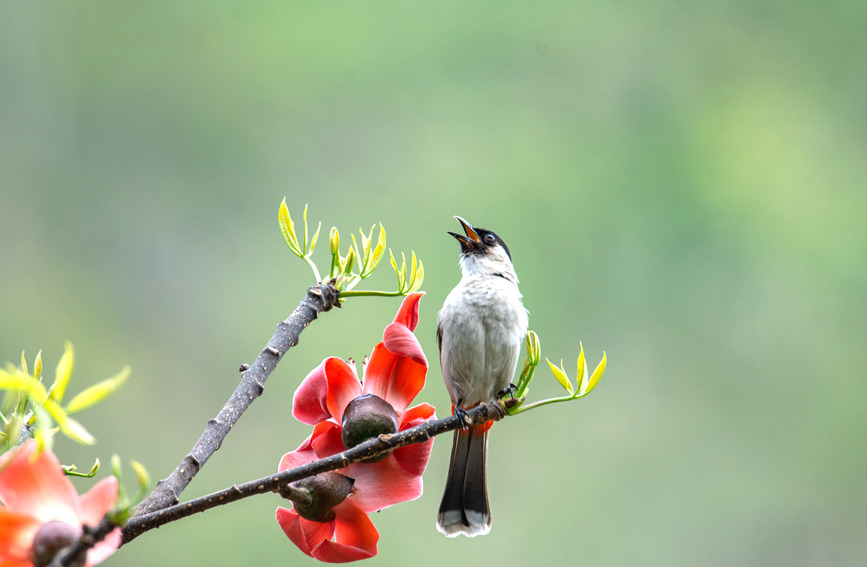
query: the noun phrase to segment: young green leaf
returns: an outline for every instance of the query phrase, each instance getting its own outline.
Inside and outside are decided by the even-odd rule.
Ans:
[[[74,363],[74,350],[72,345],[68,340],[65,344],[65,351],[57,365],[55,381],[51,388],[50,398],[58,403],[62,401],[64,395],[70,379]]]
[[[317,229],[314,234],[310,242],[310,246],[309,249],[308,254],[312,253],[314,249],[320,233],[322,222],[321,224],[321,220],[318,224]]]
[[[565,372],[562,368],[562,360],[560,367],[555,366],[546,356],[546,360],[554,376],[564,389],[570,394],[574,393],[574,389]]]
[[[302,217],[304,225],[304,236],[303,245],[301,248],[302,254],[307,252],[308,236],[308,231],[307,214],[308,206],[306,203],[305,206]]]
[[[372,252],[369,264],[368,273],[372,273],[373,271],[378,265],[381,260],[384,253],[386,242],[386,232],[381,222],[379,226],[380,230],[377,243]]]
[[[77,467],[74,465],[61,465],[62,470],[67,476],[71,476],[87,478],[93,478],[97,473],[99,469],[100,465],[99,459],[96,459],[94,464],[90,470],[86,473],[81,473],[77,471]]]
[[[349,277],[351,275],[355,260],[356,256],[355,247],[350,246],[346,256],[342,261],[341,272],[345,277]]]
[[[139,499],[144,497],[147,493],[147,490],[150,484],[150,477],[145,467],[137,461],[131,460],[129,463],[135,473],[140,496]]]
[[[424,279],[424,270],[422,262],[418,259],[418,265],[416,269],[416,257],[413,251],[412,255],[413,265],[413,270],[411,282],[409,289],[407,290],[407,294],[412,293],[420,289]]]
[[[41,356],[42,352],[41,349],[37,354],[34,363],[34,369],[33,374],[34,378],[38,380],[41,378],[43,365]]]
[[[603,355],[602,359],[599,364],[593,372],[589,380],[589,383],[587,388],[585,394],[590,393],[596,386],[604,373],[606,365],[606,354],[603,350]]]
[[[67,405],[65,409],[68,414],[76,413],[89,408],[103,401],[108,397],[119,389],[127,379],[130,373],[130,366],[125,366],[119,373],[112,377],[91,386],[75,396]]]
[[[579,341],[580,350],[577,365],[577,370],[578,372],[576,380],[579,381],[579,392],[582,394],[586,392],[588,377],[586,365],[586,361],[582,343]]]
[[[397,276],[398,282],[398,291],[402,293],[404,290],[405,279],[406,265],[405,260],[405,256],[403,256],[403,261],[402,266],[398,269],[395,258],[391,250],[389,250],[391,262],[391,264]]]
[[[293,252],[300,257],[303,257],[303,253],[300,248],[294,229],[294,224],[289,213],[285,198],[284,198],[279,208],[278,219],[282,235],[288,246]]]
[[[81,424],[72,418],[67,417],[62,420],[55,419],[60,427],[62,432],[71,439],[83,445],[93,445],[96,440]]]

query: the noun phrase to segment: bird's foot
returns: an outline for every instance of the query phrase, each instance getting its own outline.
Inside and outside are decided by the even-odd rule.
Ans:
[[[472,420],[469,416],[468,411],[460,406],[460,400],[459,403],[455,405],[454,410],[454,414],[458,419],[461,425],[462,431],[467,431],[470,425],[472,425]]]

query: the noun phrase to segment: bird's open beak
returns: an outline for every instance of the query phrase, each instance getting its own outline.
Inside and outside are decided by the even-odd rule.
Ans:
[[[473,243],[477,243],[482,241],[470,223],[461,217],[456,215],[454,218],[460,222],[466,234],[466,236],[451,232],[448,233],[455,237],[462,245],[462,247],[471,247]]]

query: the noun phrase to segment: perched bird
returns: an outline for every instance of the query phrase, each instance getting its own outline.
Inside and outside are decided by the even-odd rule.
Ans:
[[[442,373],[457,416],[480,403],[498,399],[509,390],[528,325],[528,314],[521,301],[517,276],[512,264],[510,252],[503,240],[491,231],[474,227],[464,219],[456,216],[466,235],[448,232],[459,241],[461,249],[459,263],[462,273],[461,281],[448,295],[439,314],[437,335]],[[486,466],[487,434],[492,422],[455,431],[448,477],[437,520],[437,529],[451,538],[461,534],[471,537],[488,533],[492,524],[486,486]]]

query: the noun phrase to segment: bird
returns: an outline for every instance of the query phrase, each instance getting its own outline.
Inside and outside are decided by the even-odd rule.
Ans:
[[[448,232],[460,242],[459,266],[462,274],[460,282],[448,295],[438,315],[437,337],[443,378],[456,415],[461,419],[467,410],[481,403],[496,400],[509,392],[523,342],[528,328],[528,311],[524,308],[509,248],[497,234],[489,230],[473,226],[463,218],[455,216],[466,234]],[[488,533],[491,526],[491,516],[486,484],[486,462],[488,430],[493,421],[455,430],[447,480],[437,519],[437,529],[449,537],[461,535],[472,537]]]

